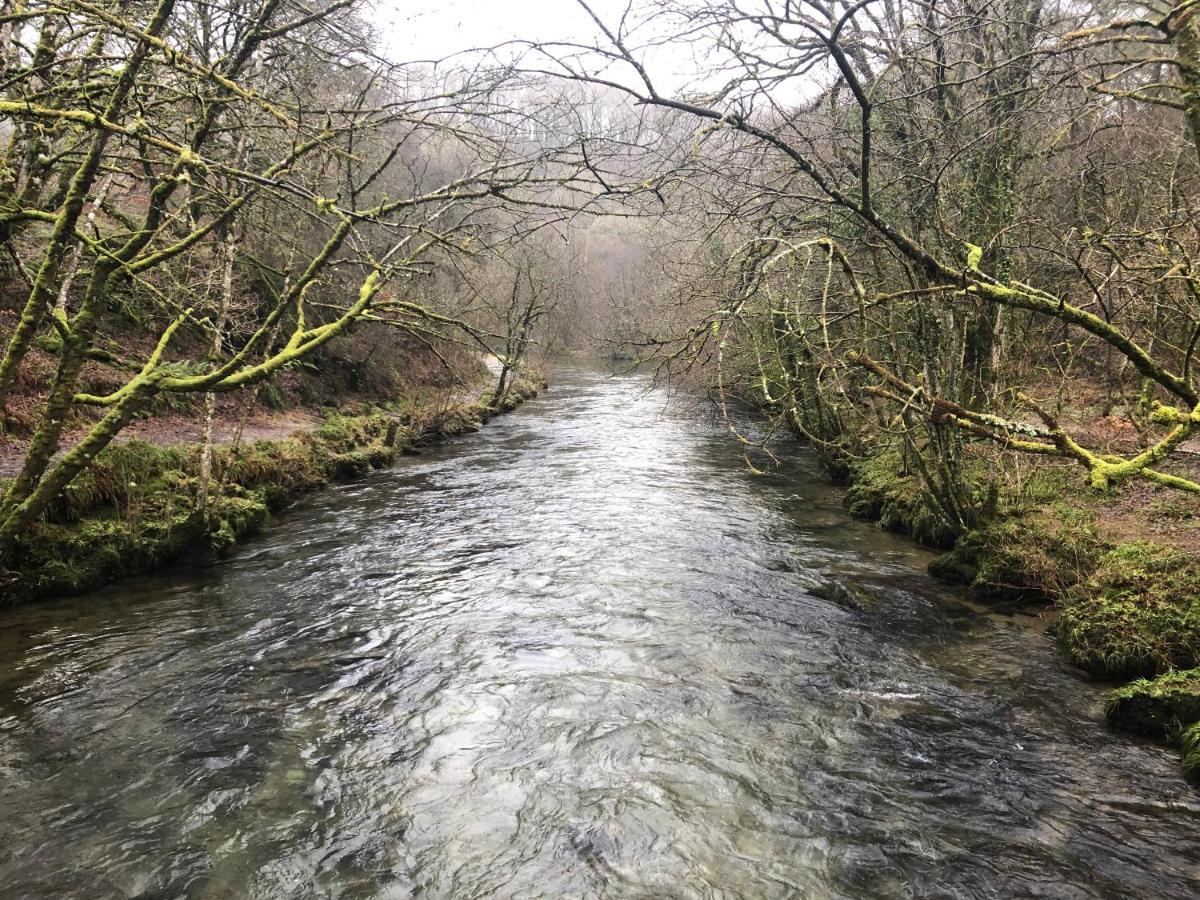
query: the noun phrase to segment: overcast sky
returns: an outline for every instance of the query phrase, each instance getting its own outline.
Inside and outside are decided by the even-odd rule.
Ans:
[[[570,39],[590,40],[595,32],[594,25],[574,0],[375,0],[376,20],[384,45],[397,59],[441,57],[449,53],[473,47],[490,46],[516,38],[538,40]],[[594,0],[593,7],[608,20],[617,22],[626,0]]]
[[[384,54],[396,62],[443,58],[450,54],[468,49],[494,46],[514,39],[540,41],[564,40],[589,44],[595,43],[600,35],[596,26],[575,0],[374,0],[374,19]],[[661,46],[641,58],[660,87],[677,89],[702,77],[707,67],[696,62],[689,47],[679,44]],[[590,0],[590,5],[605,22],[615,29],[626,7],[626,0]],[[641,34],[632,41],[635,47],[645,35]]]

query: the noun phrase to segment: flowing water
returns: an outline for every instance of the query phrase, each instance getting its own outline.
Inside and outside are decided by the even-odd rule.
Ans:
[[[1038,630],[964,607],[921,572],[926,557],[903,540],[851,520],[802,452],[765,477],[751,475],[727,433],[696,411],[670,404],[638,379],[564,368],[551,392],[465,440],[307,500],[223,563],[128,582],[86,597],[0,613],[0,897],[802,897],[1184,898],[1200,894],[1200,795],[1179,778],[1175,753],[1110,732],[1102,723],[1102,691],[1064,668]],[[861,585],[874,607],[860,612],[819,598],[828,582]]]

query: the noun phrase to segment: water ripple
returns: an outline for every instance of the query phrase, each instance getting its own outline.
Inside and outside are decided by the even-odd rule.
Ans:
[[[925,556],[904,542],[850,519],[802,454],[764,478],[748,474],[724,431],[694,412],[669,406],[641,381],[564,368],[552,392],[473,437],[308,500],[223,565],[135,580],[78,600],[7,612],[0,619],[0,896],[840,898],[1191,897],[1200,892],[1200,806],[1169,753],[1105,730],[1098,689],[1063,671],[1046,638],[958,605],[920,573]],[[865,614],[830,603],[812,592],[832,579],[855,583],[876,605]]]

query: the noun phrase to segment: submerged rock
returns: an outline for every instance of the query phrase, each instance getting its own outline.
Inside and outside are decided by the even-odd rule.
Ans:
[[[874,598],[861,587],[848,580],[832,579],[809,589],[810,593],[819,598],[856,612],[872,612],[876,606]]]
[[[594,826],[586,827],[576,826],[568,829],[568,840],[573,850],[591,867],[602,870],[611,869],[613,860],[618,852],[618,843],[615,838],[600,828]]]

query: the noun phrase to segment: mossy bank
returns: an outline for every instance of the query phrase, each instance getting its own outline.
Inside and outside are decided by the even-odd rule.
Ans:
[[[984,521],[957,531],[946,526],[917,473],[905,471],[901,454],[885,451],[850,464],[846,502],[851,513],[945,551],[930,562],[930,572],[943,580],[963,584],[970,599],[1002,609],[1049,607],[1060,613],[1053,629],[1064,657],[1073,665],[1106,682],[1137,679],[1112,691],[1107,706],[1108,719],[1118,727],[1181,747],[1185,771],[1200,773],[1200,555],[1189,549],[1100,528],[1108,496],[1081,487],[1072,468],[1047,467],[1024,472],[1020,478],[1003,479]]]
[[[39,523],[19,540],[12,565],[0,585],[0,606],[28,602],[44,597],[82,593],[128,575],[148,572],[183,558],[220,556],[240,539],[259,530],[274,512],[298,496],[333,482],[351,480],[390,464],[402,453],[477,429],[495,415],[509,411],[544,388],[544,382],[530,376],[519,381],[496,407],[482,400],[400,412],[383,408],[331,415],[318,427],[282,440],[216,447],[205,505],[201,510],[200,445],[164,446],[133,440],[108,447],[67,489]]]

